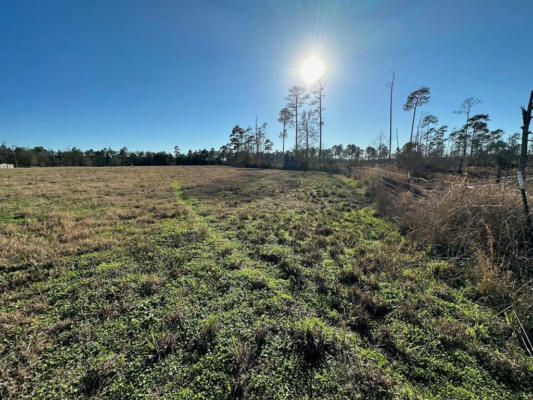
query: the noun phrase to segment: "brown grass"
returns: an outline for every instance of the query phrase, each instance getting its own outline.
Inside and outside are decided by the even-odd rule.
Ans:
[[[480,252],[503,270],[511,270],[519,280],[529,280],[530,254],[525,218],[519,193],[512,184],[471,185],[467,183],[453,183],[440,190],[426,191],[423,198],[415,198],[408,192],[403,192],[389,209],[397,216],[401,216],[401,220],[405,228],[420,242],[433,246],[435,252],[448,257],[480,257]]]
[[[57,261],[66,256],[109,248],[118,245],[140,229],[149,230],[159,219],[173,217],[177,211],[176,199],[170,182],[178,179],[181,185],[187,187],[205,186],[210,183],[219,183],[228,177],[228,169],[224,167],[116,167],[109,168],[37,168],[3,171],[0,175],[0,270],[15,269]],[[235,170],[231,175],[247,178],[247,169]]]
[[[508,179],[498,183],[476,182],[465,178],[440,180],[424,186],[413,184],[410,192],[404,189],[404,182],[395,176],[386,180],[373,174],[366,178],[374,181],[368,192],[375,200],[381,214],[387,215],[397,221],[406,234],[435,254],[450,261],[446,273],[450,284],[455,285],[466,280],[472,281],[475,291],[474,295],[481,301],[499,309],[514,309],[524,320],[531,334],[533,328],[533,296],[531,290],[533,274],[533,247],[528,236],[526,220],[516,180]],[[533,187],[529,187],[528,192],[533,194]],[[533,200],[530,196],[528,201],[532,204]]]

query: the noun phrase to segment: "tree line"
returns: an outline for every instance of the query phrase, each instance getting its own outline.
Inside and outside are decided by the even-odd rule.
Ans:
[[[200,165],[217,164],[253,167],[269,167],[293,169],[319,169],[331,171],[342,170],[346,166],[369,162],[396,162],[398,166],[415,172],[430,169],[462,171],[465,166],[493,166],[503,169],[517,166],[524,143],[519,132],[508,135],[501,129],[489,129],[490,115],[473,111],[482,102],[474,97],[466,98],[454,112],[464,117],[464,124],[458,128],[449,129],[448,125],[440,123],[439,117],[425,110],[430,101],[432,92],[425,86],[411,92],[402,107],[405,112],[412,113],[408,143],[400,145],[396,128],[396,143],[393,147],[393,100],[394,74],[388,85],[390,89],[390,114],[388,144],[384,133],[378,135],[375,145],[360,147],[355,144],[324,146],[323,128],[324,124],[323,113],[324,85],[322,78],[309,87],[295,86],[290,88],[278,116],[281,129],[279,136],[281,149],[274,150],[274,142],[267,134],[267,123],[259,123],[256,116],[254,128],[235,125],[230,132],[228,143],[217,149],[203,149],[182,153],[177,145],[172,152],[129,151],[125,146],[118,151],[110,148],[82,150],[75,148],[57,151],[38,147],[31,148],[0,145],[0,163],[9,163],[19,167],[46,166],[136,166],[159,165]],[[289,132],[292,128],[294,136],[291,141]]]
[[[454,112],[464,116],[464,124],[457,128],[449,129],[449,125],[440,123],[439,117],[425,110],[431,99],[431,90],[424,86],[409,93],[402,108],[406,112],[412,113],[410,128],[409,141],[400,146],[396,129],[396,146],[393,146],[392,119],[393,114],[392,99],[395,76],[393,72],[392,79],[388,84],[390,91],[390,113],[388,146],[383,133],[378,135],[375,145],[362,148],[354,144],[342,145],[334,145],[328,148],[323,148],[323,111],[324,85],[322,79],[309,88],[294,86],[289,89],[285,105],[279,112],[281,150],[271,154],[273,142],[265,136],[266,123],[254,128],[241,128],[238,124],[231,130],[229,143],[221,147],[222,160],[230,165],[251,166],[262,166],[277,165],[286,168],[331,170],[342,166],[347,163],[376,162],[395,162],[401,167],[417,172],[428,169],[455,170],[461,173],[465,166],[494,166],[500,169],[516,167],[520,157],[522,142],[520,133],[506,134],[501,128],[489,129],[490,117],[485,113],[474,113],[474,108],[482,102],[474,97],[466,98]],[[294,142],[290,149],[289,128],[294,128]]]
[[[422,87],[409,94],[403,106],[403,110],[412,114],[409,142],[400,147],[396,147],[396,156],[399,160],[399,164],[411,169],[430,166],[456,170],[461,173],[465,166],[493,166],[503,169],[516,166],[519,160],[521,151],[521,133],[515,133],[508,135],[500,128],[493,129],[489,128],[490,118],[488,113],[474,113],[474,108],[482,102],[478,99],[472,97],[465,99],[454,113],[464,116],[464,123],[461,127],[451,129],[445,124],[440,124],[437,116],[421,109],[430,102],[430,88]]]
[[[117,151],[110,148],[105,148],[98,150],[91,149],[83,151],[74,147],[70,149],[56,151],[39,146],[31,148],[8,146],[3,143],[0,147],[0,163],[6,163],[13,164],[17,167],[42,167],[65,166],[147,166],[170,165],[195,165],[222,164],[220,153],[213,148],[181,153],[176,146],[174,153],[165,152],[131,151],[124,147]]]

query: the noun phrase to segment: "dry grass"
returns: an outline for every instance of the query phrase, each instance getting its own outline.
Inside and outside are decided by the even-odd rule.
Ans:
[[[424,192],[424,198],[415,198],[409,193],[403,192],[394,203],[394,215],[401,216],[403,224],[418,241],[431,245],[437,253],[449,257],[479,256],[480,251],[503,270],[512,270],[517,278],[524,280],[529,279],[530,257],[531,257],[525,219],[520,196],[514,182],[509,183],[480,185],[461,182],[450,184],[441,189]]]
[[[93,254],[104,263],[108,256],[105,251],[115,252],[121,248],[135,246],[139,248],[139,257],[145,257],[154,247],[145,240],[160,232],[162,220],[174,217],[183,211],[171,182],[178,181],[183,188],[204,187],[230,179],[250,179],[250,171],[208,166],[209,167],[41,168],[7,170],[0,173],[0,305],[5,305],[22,300],[18,309],[0,313],[0,337],[37,323],[38,317],[54,308],[40,293],[39,284],[59,280],[68,275],[83,256]],[[43,351],[47,349],[65,320],[44,330],[25,329],[27,335],[16,342],[15,359],[3,359],[8,363],[0,368],[0,382],[8,376],[20,385]],[[150,296],[158,292],[164,283],[158,274],[149,273],[136,290],[143,296]],[[100,312],[103,318],[113,317],[120,311],[131,308],[131,304],[124,303],[118,308],[103,304]],[[133,290],[125,280],[116,291],[108,293],[109,298],[120,298]],[[0,342],[0,354],[10,349]],[[256,177],[271,174],[266,171],[255,173]],[[29,297],[24,291],[35,293]],[[0,399],[3,390],[0,383]],[[98,297],[93,302],[102,302]]]
[[[227,178],[227,167],[180,167],[118,168],[40,168],[4,171],[0,175],[0,270],[17,269],[56,261],[65,256],[110,248],[120,243],[135,231],[141,229],[150,229],[159,219],[171,217],[177,212],[176,199],[169,181],[178,180],[183,187],[204,186]],[[236,170],[235,175],[246,177],[247,170]]]
[[[531,289],[533,274],[533,247],[529,236],[521,198],[515,179],[505,179],[498,183],[481,182],[464,178],[449,178],[431,182],[431,186],[411,185],[412,192],[405,190],[405,183],[396,177],[377,177],[373,174],[367,178],[375,181],[368,192],[373,196],[382,215],[387,215],[393,218],[411,238],[437,255],[449,260],[449,266],[446,272],[450,284],[457,285],[466,279],[473,282],[476,296],[480,301],[502,310],[513,310],[523,319],[529,335],[533,334],[533,297]],[[527,191],[533,194],[533,184]],[[528,202],[533,203],[531,195]]]

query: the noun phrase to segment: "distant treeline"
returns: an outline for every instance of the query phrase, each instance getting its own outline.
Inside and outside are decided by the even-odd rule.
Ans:
[[[235,125],[229,133],[229,142],[218,149],[204,149],[182,153],[177,145],[172,152],[129,151],[126,147],[116,150],[110,148],[82,150],[74,147],[66,150],[52,150],[41,147],[30,148],[0,145],[0,163],[13,164],[17,167],[52,166],[146,166],[169,165],[230,165],[234,166],[297,169],[310,169],[340,172],[366,162],[394,162],[400,167],[418,175],[430,170],[455,170],[461,172],[465,166],[492,166],[499,170],[517,166],[521,151],[527,153],[528,138],[518,133],[508,135],[501,129],[489,129],[489,114],[474,114],[471,110],[481,102],[473,98],[467,98],[456,112],[464,116],[464,125],[449,132],[447,125],[440,125],[437,116],[421,111],[421,107],[430,101],[430,88],[423,87],[410,93],[403,108],[413,112],[409,141],[401,146],[397,136],[393,147],[392,124],[388,138],[384,132],[375,139],[376,146],[360,147],[354,144],[323,146],[323,123],[321,103],[323,87],[319,81],[319,85],[308,92],[303,87],[292,87],[287,98],[287,104],[278,114],[282,129],[279,135],[282,151],[274,150],[274,144],[265,131],[268,124],[255,122],[255,129]],[[290,138],[294,146],[288,144],[288,127],[294,127],[294,139]],[[302,108],[310,95],[311,100],[307,109]]]
[[[207,150],[190,151],[182,155],[178,150],[173,154],[168,152],[130,151],[124,147],[118,151],[110,148],[83,151],[74,147],[66,150],[53,150],[42,147],[27,148],[23,147],[9,147],[4,144],[0,146],[0,163],[8,163],[13,164],[17,167],[24,167],[79,166],[146,166],[169,165],[194,165],[221,164],[219,153],[213,149]]]
[[[319,169],[338,172],[348,166],[365,163],[388,162],[389,155],[387,146],[381,145],[362,148],[354,144],[338,145],[322,149],[320,163],[318,156],[319,149],[315,146],[296,151],[273,151],[270,146],[258,146],[250,139],[239,140],[238,136],[245,137],[243,129],[237,126],[232,131],[232,143],[223,146],[218,150],[211,148],[182,153],[176,145],[174,153],[167,152],[131,151],[124,147],[117,151],[110,148],[83,151],[76,148],[61,150],[53,150],[38,146],[33,148],[9,146],[4,144],[0,146],[0,163],[13,164],[17,167],[92,166],[151,166],[174,165],[231,165],[235,166],[298,169]],[[408,143],[392,155],[392,161],[401,165],[409,158],[418,158],[417,163],[431,169],[454,169],[460,164],[498,167],[505,168],[517,166],[520,153],[520,142],[517,134],[509,136],[506,141],[498,140],[495,146],[487,146],[486,150],[477,152],[463,159],[460,154],[454,152],[428,153],[414,149]]]
[[[403,111],[412,112],[409,141],[401,145],[396,131],[394,146],[391,118],[388,138],[384,131],[375,140],[375,146],[360,147],[354,144],[323,146],[323,117],[322,112],[323,84],[320,80],[316,85],[308,89],[297,86],[291,87],[284,106],[279,112],[281,151],[273,149],[274,143],[266,134],[267,123],[259,124],[256,117],[255,128],[235,125],[229,133],[229,141],[218,150],[211,148],[182,153],[177,145],[172,152],[129,151],[126,147],[116,150],[110,148],[82,150],[74,147],[66,150],[52,150],[40,147],[31,148],[0,145],[0,163],[13,164],[17,167],[50,166],[122,166],[199,165],[217,164],[247,167],[257,167],[295,169],[310,169],[341,172],[353,166],[367,162],[394,162],[400,168],[419,174],[432,170],[461,171],[468,166],[497,167],[498,171],[517,166],[522,152],[522,164],[527,165],[528,144],[533,149],[533,143],[529,144],[529,122],[522,133],[507,134],[501,129],[489,129],[490,117],[484,113],[473,114],[473,110],[481,101],[474,98],[466,98],[455,113],[464,116],[464,126],[449,131],[448,125],[440,125],[438,117],[421,109],[430,102],[430,88],[422,87],[410,93],[403,107]],[[530,97],[528,109],[523,108],[524,124],[533,106],[533,91]],[[289,138],[288,127],[294,128],[294,138]]]
[[[125,146],[118,151],[110,148],[105,148],[98,150],[91,149],[83,151],[75,147],[63,150],[52,150],[39,146],[34,148],[0,145],[0,163],[14,164],[17,168],[24,167],[85,166],[151,166],[174,165],[227,165],[251,167],[303,168],[300,160],[304,152],[289,152],[273,151],[271,145],[250,148],[250,140],[246,145],[235,144],[236,148],[224,144],[219,150],[211,149],[190,150],[185,153],[180,152],[179,147],[175,146],[174,153],[167,152],[129,151]],[[380,154],[372,147],[368,147],[366,153],[359,147],[352,144],[345,147],[338,145],[323,150],[324,166],[355,160],[378,160]],[[317,156],[318,150],[314,147],[309,149],[308,155],[314,160]],[[233,131],[233,135],[242,130],[237,126]],[[313,162],[310,168],[318,168]]]

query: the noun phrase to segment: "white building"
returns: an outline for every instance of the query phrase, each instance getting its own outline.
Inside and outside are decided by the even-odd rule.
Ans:
[[[0,168],[14,168],[14,164],[10,164],[2,163],[1,165],[0,163]]]

